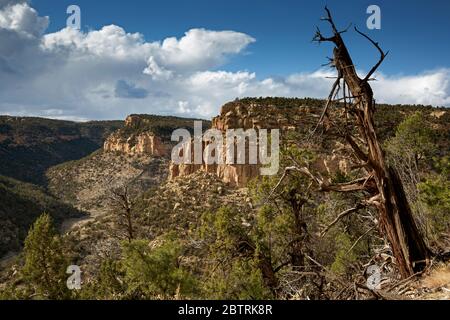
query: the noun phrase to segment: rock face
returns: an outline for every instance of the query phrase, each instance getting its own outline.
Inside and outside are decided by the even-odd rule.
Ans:
[[[225,141],[225,132],[230,129],[255,129],[258,133],[259,129],[279,129],[281,134],[279,143],[283,146],[283,140],[288,136],[290,131],[294,131],[302,136],[306,136],[316,125],[322,111],[322,107],[308,107],[299,100],[293,105],[275,105],[265,102],[250,102],[241,100],[226,104],[222,107],[220,115],[212,119],[212,129],[216,129],[222,132]],[[171,163],[169,171],[170,179],[187,176],[199,171],[210,173],[215,175],[224,182],[236,187],[246,187],[251,180],[260,176],[261,164],[220,164],[216,165],[198,164],[183,164],[179,165]],[[332,153],[320,155],[313,167],[326,177],[330,177],[339,171],[345,174],[349,172],[349,162],[342,155],[348,152],[343,144],[338,143],[325,147]],[[246,159],[248,159],[248,142],[246,148]],[[191,150],[195,149],[191,144]]]
[[[237,129],[241,128],[245,130],[250,129],[279,129],[284,131],[296,129],[296,125],[303,115],[311,113],[311,109],[307,106],[302,105],[295,107],[285,108],[281,108],[277,106],[258,103],[243,103],[238,101],[225,104],[222,108],[219,116],[213,119],[213,128],[223,131],[230,129]]]
[[[212,129],[216,129],[222,132],[225,138],[225,130],[234,129],[244,129],[242,130],[254,129],[258,132],[259,129],[280,129],[282,133],[287,131],[296,129],[295,125],[303,114],[311,112],[307,106],[301,106],[294,108],[281,109],[275,106],[256,103],[245,103],[238,101],[226,104],[222,107],[220,115],[216,117],[212,120]],[[204,163],[202,165],[194,164],[183,164],[179,165],[172,163],[170,167],[170,179],[182,176],[187,176],[198,171],[202,171],[214,174],[224,182],[237,187],[245,187],[250,180],[260,176],[261,164],[220,164],[208,165]],[[246,148],[246,159],[248,159],[248,142]]]
[[[222,132],[223,139],[226,143],[226,131],[232,129],[254,129],[257,133],[262,129],[270,130],[279,129],[281,134],[280,142],[283,146],[283,139],[289,135],[290,131],[294,131],[301,136],[306,136],[316,125],[322,111],[322,107],[312,106],[307,106],[300,100],[292,100],[296,103],[285,106],[283,103],[277,105],[273,105],[264,100],[257,102],[239,100],[223,105],[219,116],[212,119],[211,128]],[[149,155],[155,157],[169,158],[172,151],[173,144],[170,140],[170,134],[176,128],[185,128],[192,129],[193,119],[156,118],[156,116],[132,115],[125,120],[125,127],[112,134],[105,142],[104,147],[105,152],[118,152],[132,156]],[[198,172],[213,174],[228,185],[239,188],[247,186],[250,181],[260,176],[262,166],[260,162],[249,164],[249,142],[247,141],[245,147],[246,164],[189,164],[176,164],[171,162],[169,166],[169,180],[171,181],[178,177],[186,177]],[[339,143],[335,145],[320,146],[332,152],[327,154],[323,153],[316,161],[315,168],[325,176],[330,176],[340,171],[345,174],[349,171],[349,162],[341,156],[347,152],[344,145]],[[190,141],[191,159],[194,159],[194,140]],[[202,154],[208,144],[202,143]],[[225,159],[226,148],[223,149]],[[328,130],[325,124],[324,131]],[[271,147],[270,142],[266,149]]]
[[[169,174],[170,180],[180,177],[188,176],[199,171],[210,173],[215,175],[224,182],[232,186],[240,187],[244,187],[254,178],[260,176],[260,165],[229,165],[225,164],[221,165],[208,165],[204,164],[202,165],[184,164],[178,165],[171,163],[169,170]]]
[[[146,154],[158,157],[163,157],[168,155],[168,151],[166,146],[161,142],[160,138],[156,137],[151,133],[142,133],[137,135],[133,135],[129,137],[121,137],[114,134],[109,137],[105,142],[104,147],[105,152],[119,152],[131,155],[139,155]]]
[[[138,116],[129,116],[125,122],[125,128],[114,133],[104,142],[104,151],[109,152],[118,152],[130,155],[145,155],[145,154],[157,157],[167,157],[169,154],[169,148],[161,140],[161,139],[152,132],[140,129],[145,125],[145,119],[143,119]]]

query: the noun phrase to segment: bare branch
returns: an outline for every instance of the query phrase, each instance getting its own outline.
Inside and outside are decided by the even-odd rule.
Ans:
[[[351,247],[347,252],[347,254],[351,252],[361,240],[363,238],[368,234],[374,229],[375,229],[375,226],[374,226],[369,229],[357,239]]]
[[[356,205],[358,206],[349,209],[339,214],[334,221],[325,228],[321,233],[321,237],[323,237],[329,230],[331,228],[336,224],[342,219],[352,213],[356,212],[362,208],[365,207],[361,204]]]
[[[322,123],[326,115],[335,95],[336,90],[339,85],[339,83],[342,78],[339,74],[336,80],[333,85],[332,89],[328,97],[326,104],[324,108],[321,116],[316,126],[309,136],[310,138],[313,134],[314,135],[318,128]]]
[[[383,62],[389,52],[387,52],[385,53],[381,48],[378,43],[373,40],[367,35],[357,29],[355,25],[355,31],[367,39],[377,48],[380,53],[380,59],[377,64],[373,67],[363,80],[363,82],[367,82],[376,71]]]
[[[335,184],[329,184],[329,185],[322,183],[321,187],[321,191],[347,192],[364,191],[369,191],[372,187],[368,185],[368,181],[373,179],[373,177],[365,177],[363,178],[357,179],[347,183]]]
[[[279,181],[276,185],[272,190],[267,198],[266,203],[271,199],[273,195],[280,186],[281,184],[287,176],[290,171],[294,170],[295,167],[286,167],[282,176],[279,180]]]
[[[300,167],[293,166],[285,169],[285,172],[294,171],[298,172],[308,177],[318,185],[321,191],[327,192],[331,191],[338,192],[344,192],[367,191],[371,191],[372,186],[367,183],[373,180],[373,176],[364,177],[359,179],[354,180],[350,182],[338,184],[330,184],[324,181],[324,179],[318,177],[312,174],[310,170],[305,167]]]
[[[313,41],[316,42],[320,43],[323,42],[333,42],[335,41],[335,37],[324,37],[321,33],[320,29],[317,26],[316,28],[316,32],[314,38],[313,36]]]
[[[325,6],[325,10],[327,13],[327,18],[324,18],[324,20],[328,21],[330,24],[332,28],[334,34],[339,34],[339,33],[336,27],[332,18],[331,12],[330,11],[327,6]]]

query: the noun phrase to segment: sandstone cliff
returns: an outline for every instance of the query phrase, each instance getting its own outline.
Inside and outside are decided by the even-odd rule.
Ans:
[[[127,154],[132,155],[140,155],[147,154],[153,156],[159,157],[163,157],[168,155],[168,148],[162,143],[160,138],[149,132],[145,132],[138,134],[133,134],[128,137],[123,137],[117,134],[113,134],[105,141],[104,146],[104,150],[107,152],[118,152]]]
[[[242,130],[254,129],[258,132],[259,129],[280,129],[282,134],[292,130],[296,130],[299,123],[310,120],[311,116],[311,108],[302,104],[292,107],[281,108],[270,104],[253,102],[249,103],[242,101],[235,101],[224,105],[221,110],[220,115],[216,117],[212,120],[212,128],[219,130],[225,135],[226,130],[231,129],[244,129]],[[245,187],[250,180],[260,176],[260,172],[261,164],[223,164],[213,165],[183,164],[179,165],[172,163],[170,167],[170,179],[182,176],[186,176],[198,171],[202,171],[214,174],[226,183],[238,187]],[[248,142],[246,148],[246,157],[248,160]]]
[[[165,157],[169,155],[168,147],[162,142],[160,137],[156,136],[154,132],[150,130],[145,130],[145,127],[147,120],[141,117],[134,115],[127,117],[124,128],[117,131],[108,137],[104,144],[104,151],[109,152],[118,152],[130,155],[145,155],[145,154],[157,157]]]
[[[172,132],[177,129],[183,128],[193,132],[194,124],[195,119],[182,118],[167,116],[143,115],[131,115],[126,118],[124,127],[118,130],[109,137],[104,144],[104,151],[109,152],[117,152],[130,155],[148,155],[156,157],[163,157],[168,158],[173,144],[171,141]],[[204,121],[205,126],[210,126],[210,121]]]
[[[281,135],[281,145],[296,143],[287,138],[290,132],[295,132],[297,138],[303,139],[315,128],[322,113],[323,101],[312,99],[299,99],[267,98],[253,99],[249,98],[228,103],[223,106],[219,115],[210,122],[203,121],[203,129],[213,128],[222,132],[225,140],[225,132],[229,129],[256,129],[280,129]],[[193,133],[194,119],[187,119],[171,117],[162,117],[146,115],[131,115],[126,119],[125,126],[109,137],[105,143],[104,151],[115,151],[130,155],[148,155],[169,158],[174,144],[170,139],[171,134],[175,129],[184,128]],[[344,141],[339,141],[337,133],[330,130],[330,124],[326,118],[323,126],[315,135],[323,138],[316,148],[318,156],[313,167],[326,178],[330,178],[338,172],[346,174],[350,171],[350,159],[352,155]],[[224,182],[236,187],[246,187],[249,181],[260,176],[261,165],[237,164],[232,165],[228,164],[210,165],[204,164],[184,164],[178,165],[171,162],[169,170],[169,181],[179,177],[185,177],[200,171],[215,175]],[[386,121],[385,114],[390,111],[389,106],[380,105],[377,115],[378,132],[382,141],[394,133],[392,120]],[[440,113],[431,113],[432,117],[437,126],[446,127],[448,114],[439,109]],[[332,119],[345,120],[342,110],[328,110],[334,114]],[[410,113],[416,110],[409,106],[403,113]],[[246,156],[248,159],[248,144],[246,145]]]
[[[282,146],[290,132],[296,132],[298,136],[305,137],[316,125],[322,111],[322,107],[319,100],[306,101],[301,99],[286,100],[290,104],[284,105],[283,100],[275,106],[265,99],[250,101],[244,99],[225,104],[222,108],[220,114],[212,120],[212,128],[220,130],[224,135],[227,129],[255,129],[258,133],[258,129],[280,129],[281,137],[280,142]],[[260,176],[261,164],[252,165],[248,164],[240,165],[236,164],[232,165],[226,164],[212,165],[184,164],[178,165],[171,162],[169,173],[170,179],[187,176],[198,171],[208,172],[215,175],[224,182],[236,187],[246,187],[249,181]],[[342,155],[346,153],[345,146],[337,141],[332,144],[322,147],[329,151],[321,155],[315,164],[315,168],[326,176],[330,176],[338,171],[348,173],[349,163]],[[246,159],[248,159],[248,142],[246,148]]]

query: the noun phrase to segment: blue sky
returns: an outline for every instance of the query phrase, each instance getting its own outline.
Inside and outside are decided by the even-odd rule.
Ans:
[[[376,99],[381,103],[420,104],[450,107],[450,66],[448,61],[450,20],[450,0],[409,1],[359,1],[229,0],[154,1],[134,0],[123,1],[89,0],[0,0],[0,114],[77,120],[106,119],[122,119],[132,113],[144,113],[209,118],[216,116],[223,104],[236,98],[252,96],[272,96],[325,98],[329,92],[334,71],[321,66],[332,53],[331,44],[319,45],[311,41],[317,25],[326,35],[330,27],[319,19],[324,15],[325,3],[329,6],[339,27],[343,29],[351,22],[381,44],[390,54],[376,75],[378,81],[372,83]],[[378,53],[369,42],[351,29],[344,36],[361,76],[378,60]],[[81,30],[66,27],[66,8],[73,3],[81,8]],[[367,30],[367,7],[374,4],[381,8],[381,30]]]
[[[349,23],[353,23],[381,43],[384,48],[390,51],[390,56],[381,69],[388,74],[409,74],[431,69],[449,66],[450,38],[450,1],[445,0],[379,1],[352,0],[348,1],[262,0],[194,0],[190,1],[180,0],[151,1],[139,0],[118,1],[98,0],[70,0],[33,0],[33,6],[43,15],[49,15],[51,19],[49,31],[56,31],[64,27],[66,22],[65,10],[69,4],[78,4],[82,11],[82,25],[85,30],[96,29],[109,24],[115,24],[124,28],[129,32],[141,32],[148,41],[159,40],[169,36],[182,36],[186,30],[194,28],[204,28],[214,30],[232,30],[246,33],[258,40],[247,49],[248,54],[231,59],[226,69],[233,71],[246,69],[255,71],[262,77],[288,74],[301,71],[312,71],[320,67],[329,51],[329,47],[319,48],[310,42],[317,24],[326,30],[326,28],[319,20],[323,13],[323,8],[326,3],[333,12],[336,22],[344,28]],[[376,51],[363,39],[350,33],[346,36],[359,67],[366,68],[376,59]],[[382,29],[370,31],[365,27],[368,16],[365,9],[372,4],[378,4],[382,11]]]

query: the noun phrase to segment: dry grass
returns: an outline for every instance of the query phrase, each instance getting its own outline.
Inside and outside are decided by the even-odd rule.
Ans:
[[[432,271],[430,275],[425,277],[422,281],[422,286],[427,288],[432,289],[443,287],[445,287],[450,288],[450,265],[447,265],[439,267]]]

